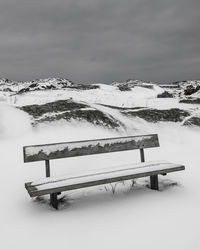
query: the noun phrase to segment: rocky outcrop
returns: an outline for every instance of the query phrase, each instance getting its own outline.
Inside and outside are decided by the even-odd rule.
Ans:
[[[169,91],[165,91],[162,93],[157,95],[157,98],[173,98],[173,94],[168,92]]]
[[[74,85],[70,87],[69,88],[81,90],[88,90],[95,89],[99,89],[99,86],[94,84],[78,84]]]
[[[126,123],[119,120],[115,117],[108,113],[110,112],[105,113],[99,109],[92,107],[88,104],[75,102],[74,100],[70,99],[66,100],[61,100],[40,105],[28,105],[19,108],[31,116],[33,121],[33,126],[45,122],[52,122],[60,120],[71,121],[71,120],[86,121],[90,123],[113,129],[124,128],[126,127]],[[191,116],[191,112],[175,108],[167,110],[161,110],[150,108],[143,107],[125,108],[118,107],[106,105],[100,105],[106,107],[112,110],[118,110],[119,113],[130,118],[133,117],[138,117],[143,119],[149,122],[157,123],[158,122],[182,122],[182,125],[189,126],[195,125],[200,127],[200,117],[195,116]]]
[[[157,122],[164,121],[179,122],[183,121],[184,118],[190,115],[190,113],[186,111],[182,110],[176,108],[167,110],[160,110],[148,108],[144,109],[136,110],[130,111],[132,110],[126,111],[120,111],[124,114],[134,117],[139,117],[149,122]]]
[[[40,105],[34,104],[36,105],[32,105],[22,106],[20,109],[26,112],[33,117],[36,118],[40,117],[45,114],[55,112],[53,113],[59,112],[75,110],[88,107],[87,105],[80,103],[75,102],[70,99],[66,100],[61,100],[44,104]]]
[[[34,126],[38,124],[38,123],[49,122],[60,120],[64,120],[68,121],[72,120],[72,119],[81,121],[85,121],[102,126],[104,126],[110,128],[115,128],[120,127],[120,122],[113,118],[113,117],[93,108],[92,108],[88,105],[81,103],[76,102],[71,99],[67,99],[69,100],[61,100],[53,102],[40,105],[29,105],[21,107],[20,109],[26,112],[33,117],[33,124]]]
[[[195,125],[196,126],[200,126],[200,117],[194,117],[196,116],[192,117],[191,117],[187,119],[183,122],[183,125],[187,126],[191,126]]]
[[[200,98],[190,97],[182,99],[178,102],[182,103],[195,104],[200,104]]]
[[[195,93],[199,90],[200,90],[200,85],[195,86],[193,85],[187,85],[185,89],[184,90],[184,95],[189,96],[187,95],[191,95]]]
[[[120,84],[122,85],[118,85],[118,89],[121,91],[131,91],[131,88],[127,85],[129,84]]]

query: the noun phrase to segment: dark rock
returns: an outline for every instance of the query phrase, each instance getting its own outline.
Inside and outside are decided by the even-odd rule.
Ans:
[[[132,89],[127,85],[129,84],[120,84],[119,86],[118,84],[118,89],[121,91],[129,91]]]
[[[80,120],[86,121],[91,123],[103,126],[106,126],[110,128],[116,128],[121,126],[120,122],[118,121],[110,115],[107,115],[100,111],[92,108],[90,106],[80,103],[74,102],[74,101],[70,99],[71,100],[61,100],[53,102],[40,105],[30,105],[21,107],[20,109],[26,112],[33,117],[34,123],[33,121],[33,125],[36,125],[37,123],[57,121],[58,120],[65,120],[70,121],[71,119]]]
[[[182,103],[195,104],[200,104],[200,98],[196,98],[188,97],[189,98],[182,99],[178,102]]]
[[[69,88],[83,90],[97,89],[100,87],[98,85],[90,84],[78,84],[68,87]]]
[[[37,83],[33,83],[29,85],[30,88],[34,88],[37,87],[38,84]]]
[[[157,95],[157,98],[173,98],[173,94],[169,93],[168,91],[164,91],[163,93]]]
[[[200,117],[192,117],[186,120],[185,121],[183,124],[183,125],[190,126],[195,125],[196,126],[200,126]]]
[[[184,94],[187,95],[191,95],[195,93],[199,90],[200,90],[200,86],[198,85],[199,86],[188,85],[184,91]]]
[[[3,92],[14,92],[8,87],[7,87],[3,89]]]
[[[86,121],[93,124],[104,126],[110,128],[116,128],[120,126],[120,122],[119,122],[113,118],[104,114],[104,113],[98,110],[94,110],[90,109],[92,110],[71,110],[70,112],[66,112],[59,114],[55,114],[52,116],[47,117],[37,120],[37,123],[50,122],[60,120],[65,120],[69,121],[73,119],[75,120],[82,121]]]
[[[98,104],[105,107],[107,107],[118,110],[128,110],[126,111],[130,110],[133,111],[131,110],[142,109],[147,109],[143,107],[131,107],[133,108],[127,107],[120,107],[111,105],[103,104]]]
[[[120,111],[124,114],[126,114],[129,116],[139,117],[149,122],[170,121],[173,122],[180,122],[186,117],[190,115],[190,113],[186,111],[182,110],[176,108],[167,110],[160,110],[148,108],[147,109],[143,109],[136,111],[125,111],[127,112]]]
[[[40,105],[34,104],[36,105],[32,105],[22,106],[20,109],[26,112],[35,118],[37,118],[41,116],[46,113],[59,112],[79,109],[88,107],[90,107],[86,105],[81,103],[77,103],[71,100],[60,100],[58,101],[57,101]]]

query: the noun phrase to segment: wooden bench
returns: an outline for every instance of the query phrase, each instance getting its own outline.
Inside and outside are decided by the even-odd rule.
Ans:
[[[31,182],[25,183],[25,187],[31,197],[35,197],[50,194],[50,203],[56,210],[58,207],[58,202],[57,195],[61,194],[61,192],[93,186],[133,179],[143,177],[150,176],[150,188],[154,190],[159,190],[158,181],[158,174],[165,175],[168,173],[186,169],[183,165],[171,163],[165,161],[149,162],[145,162],[144,152],[144,148],[148,148],[159,147],[158,134],[150,134],[148,135],[134,136],[110,138],[95,140],[56,143],[52,144],[38,145],[24,146],[23,149],[24,162],[45,161],[46,173],[46,178]],[[139,149],[140,151],[141,163],[126,165],[104,171],[98,171],[79,176],[50,177],[50,160],[63,158],[97,154],[130,150],[134,150]]]

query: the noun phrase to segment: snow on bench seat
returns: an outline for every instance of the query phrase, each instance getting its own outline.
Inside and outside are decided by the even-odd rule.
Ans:
[[[125,165],[97,171],[93,172],[87,172],[86,174],[78,176],[73,176],[49,177],[24,184],[30,196],[33,197],[48,194],[64,191],[82,188],[92,186],[115,182],[120,181],[137,178],[156,175],[161,174],[177,171],[184,170],[185,168],[183,165],[171,163],[166,161],[156,161],[152,162],[146,162],[134,164]]]

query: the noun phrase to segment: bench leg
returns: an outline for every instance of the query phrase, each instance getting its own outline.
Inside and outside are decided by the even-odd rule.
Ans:
[[[52,193],[54,194],[50,194],[50,203],[53,207],[54,208],[57,210],[58,208],[58,204],[57,193]]]
[[[154,176],[150,176],[150,183],[151,189],[155,190],[159,190],[158,179],[158,175],[152,175]]]

